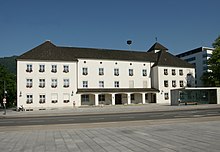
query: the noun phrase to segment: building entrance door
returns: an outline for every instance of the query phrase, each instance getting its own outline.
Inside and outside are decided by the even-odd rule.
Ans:
[[[115,97],[115,104],[122,104],[122,95],[120,94],[116,94]]]

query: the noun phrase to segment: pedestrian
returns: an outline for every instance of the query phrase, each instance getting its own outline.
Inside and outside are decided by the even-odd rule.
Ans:
[[[6,97],[3,98],[3,103],[4,111],[3,115],[6,115]]]

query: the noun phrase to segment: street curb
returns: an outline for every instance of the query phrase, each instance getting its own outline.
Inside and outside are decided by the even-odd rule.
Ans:
[[[119,111],[113,112],[77,112],[73,111],[68,113],[51,113],[45,114],[39,113],[41,114],[22,115],[12,116],[8,115],[0,116],[0,119],[5,119],[24,118],[31,118],[48,117],[52,117],[57,116],[55,117],[72,116],[81,116],[102,115],[112,115],[123,114],[140,113],[151,113],[164,112],[168,112],[185,111],[193,111],[213,109],[220,109],[219,107],[189,107],[191,108],[177,109],[172,109],[166,110],[162,109],[158,109],[150,111],[131,111],[117,112]]]

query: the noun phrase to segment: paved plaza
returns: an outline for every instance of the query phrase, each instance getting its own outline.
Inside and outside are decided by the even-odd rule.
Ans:
[[[64,127],[60,126],[48,128],[49,127],[44,126],[20,130],[18,128],[14,131],[0,130],[0,151],[3,152],[220,152],[220,123],[219,116],[216,120],[208,121],[193,121],[195,120],[187,121],[188,120],[183,121],[177,120],[176,123],[173,119],[169,124],[169,120],[160,120],[166,122],[166,123],[155,121],[158,123],[144,123],[141,125],[135,122],[129,122],[133,124],[126,126],[123,123],[121,128],[120,125],[113,127],[107,124],[103,127],[82,127],[80,130],[80,125],[73,127]],[[204,120],[208,118],[200,118]],[[91,124],[83,124],[87,126]]]

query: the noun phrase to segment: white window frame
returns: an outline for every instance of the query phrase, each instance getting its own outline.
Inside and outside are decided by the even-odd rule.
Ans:
[[[114,69],[114,74],[115,76],[119,76],[119,69],[117,68]]]
[[[104,88],[104,81],[99,81],[99,88]]]
[[[104,68],[99,68],[99,75],[104,75]]]
[[[83,88],[88,88],[88,81],[83,81]]]
[[[39,66],[39,72],[45,72],[45,65],[41,64]]]
[[[164,87],[169,87],[169,81],[168,80],[164,80]]]
[[[133,76],[134,74],[134,70],[133,69],[129,69],[129,76]]]
[[[57,71],[57,65],[52,65],[51,67],[51,71],[52,73],[56,73]]]
[[[176,81],[174,79],[172,82],[172,87],[176,87]]]
[[[172,69],[172,75],[175,76],[176,74],[176,70],[174,69]]]
[[[53,78],[52,80],[51,78],[51,86],[52,88],[56,88],[57,86],[57,79]]]
[[[46,99],[46,95],[44,94],[40,94],[39,97],[39,103],[41,104],[45,103]]]
[[[169,93],[164,93],[164,98],[165,100],[169,100]]]
[[[28,94],[26,95],[27,99],[26,103],[28,104],[32,104],[33,102],[33,95],[32,94]]]
[[[63,71],[64,73],[68,73],[69,71],[69,65],[63,65]]]
[[[114,86],[115,88],[119,88],[120,86],[120,85],[119,81],[114,81]]]
[[[184,87],[184,85],[183,80],[180,80],[179,83],[180,87]]]
[[[45,79],[39,79],[39,86],[40,88],[44,88],[45,86]]]
[[[68,88],[70,86],[70,82],[69,79],[65,79],[67,78],[63,79],[63,86],[64,88]]]
[[[32,67],[33,68],[32,64],[27,64],[27,67],[26,72],[32,72],[33,71]]]
[[[53,103],[57,103],[58,101],[58,94],[56,93],[52,93],[51,96],[51,102]]]
[[[179,75],[182,76],[183,76],[183,69],[180,69],[179,71]]]
[[[143,76],[147,76],[147,69],[143,69],[142,72],[142,74]]]
[[[70,102],[70,94],[66,93],[64,93],[63,96],[63,102],[66,103]]]
[[[164,69],[164,75],[168,75],[168,69]]]
[[[82,75],[88,75],[88,68],[87,67],[83,67],[82,70]]]
[[[32,88],[33,84],[33,79],[26,79],[26,87],[28,88]]]

